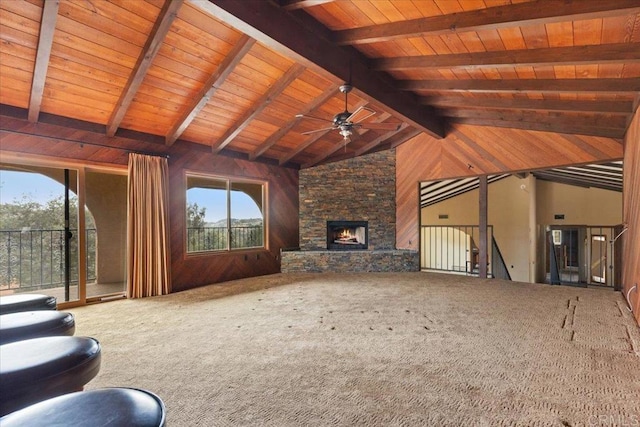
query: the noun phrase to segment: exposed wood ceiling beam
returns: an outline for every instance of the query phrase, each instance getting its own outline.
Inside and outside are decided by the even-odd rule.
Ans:
[[[449,119],[451,123],[456,123],[480,126],[503,127],[508,128],[549,132],[553,132],[561,134],[574,134],[613,138],[616,139],[623,139],[626,129],[575,125],[568,124],[563,120],[558,120],[542,122],[533,122],[511,121],[506,120],[457,117],[453,117]]]
[[[236,138],[235,137],[247,127],[251,121],[255,118],[280,94],[286,89],[288,85],[292,82],[301,74],[305,71],[305,67],[299,64],[293,64],[285,73],[282,77],[249,108],[241,118],[236,121],[223,136],[213,143],[212,148],[213,152],[217,154]]]
[[[241,37],[224,59],[213,74],[209,78],[198,93],[193,97],[191,102],[169,132],[165,139],[167,145],[172,145],[182,134],[209,101],[222,84],[251,49],[256,41],[248,36],[242,35]]]
[[[621,93],[631,93],[640,91],[640,78],[625,78],[595,79],[502,79],[480,80],[475,79],[453,80],[407,80],[398,82],[398,89],[411,91],[416,90],[434,91],[491,92],[519,93],[528,91],[557,93],[568,92],[607,92],[616,94]]]
[[[584,187],[595,187],[620,192],[622,191],[622,182],[618,185],[611,180],[603,179],[599,179],[596,177],[584,177],[586,176],[574,177],[566,174],[561,171],[548,170],[544,171],[533,172],[533,174],[538,179],[579,186]]]
[[[251,153],[249,155],[249,159],[253,160],[261,155],[274,145],[287,133],[295,126],[299,119],[295,119],[291,121],[274,133],[261,144]],[[310,113],[317,108],[322,105],[338,93],[339,88],[335,86],[325,91],[302,110],[299,114],[305,115]]]
[[[128,109],[145,77],[165,38],[183,3],[183,0],[166,0],[148,38],[141,52],[125,86],[107,123],[107,136],[114,136]]]
[[[471,109],[446,109],[442,111],[444,116],[448,117],[467,118],[530,122],[561,121],[569,126],[601,127],[626,129],[626,116],[612,116],[604,114],[596,114],[592,113],[580,114],[561,112],[546,112],[511,110],[493,110]]]
[[[468,31],[495,30],[501,28],[535,24],[541,25],[564,21],[583,20],[628,14],[634,14],[640,12],[640,6],[636,0],[609,0],[605,1],[561,0],[546,0],[502,6],[451,14],[369,26],[353,29],[337,31],[334,36],[334,41],[339,45],[381,42],[402,38],[421,36],[437,36]]]
[[[564,176],[568,176],[583,177],[587,179],[591,179],[595,181],[605,181],[615,183],[618,185],[622,186],[623,180],[622,171],[620,170],[616,173],[603,173],[597,170],[589,169],[581,169],[572,167],[568,167],[560,170]],[[558,169],[551,169],[546,172],[551,172],[558,171]]]
[[[470,68],[477,69],[486,67],[491,68],[523,66],[547,66],[622,63],[634,63],[640,61],[640,43],[619,43],[612,44],[534,49],[510,50],[471,53],[383,58],[371,61],[373,70],[385,71],[415,69],[437,69]]]
[[[409,126],[404,122],[399,129],[391,131],[379,136],[362,147],[355,151],[355,156],[359,156],[366,153],[379,145],[393,136],[399,133]]]
[[[279,2],[280,6],[287,10],[292,10],[301,9],[305,8],[319,5],[331,2],[336,0],[280,0]]]
[[[38,43],[29,103],[28,118],[29,122],[37,122],[40,113],[45,83],[53,41],[53,36],[56,24],[59,6],[59,1],[45,1],[42,13]]]
[[[594,174],[605,177],[613,177],[619,179],[621,183],[623,179],[622,176],[623,171],[622,162],[618,165],[593,165],[571,166],[567,167],[567,171],[574,171],[577,173],[581,173]]]
[[[413,94],[401,94],[394,90],[395,81],[385,73],[370,70],[367,58],[354,49],[339,46],[318,34],[312,25],[306,25],[299,19],[272,2],[260,0],[189,0],[208,13],[256,39],[270,48],[305,65],[324,76],[351,82],[369,102],[376,102],[382,104],[396,116],[401,116],[403,120],[437,138],[444,137],[444,124],[435,110],[421,105]]]
[[[610,114],[615,114],[628,115],[632,114],[633,101],[601,101],[579,100],[533,99],[493,98],[473,98],[457,96],[440,96],[436,97],[423,98],[423,102],[438,107],[463,108],[494,109],[509,109],[547,111],[588,112],[598,112]]]

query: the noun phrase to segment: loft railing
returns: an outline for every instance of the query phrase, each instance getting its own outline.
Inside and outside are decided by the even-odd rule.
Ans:
[[[254,226],[234,226],[230,227],[231,235],[229,240],[228,238],[228,231],[227,227],[191,227],[187,228],[187,252],[193,252],[212,251],[227,250],[229,241],[232,249],[264,247],[264,234],[262,225],[256,225]]]
[[[480,231],[478,225],[452,225],[448,226],[421,226],[421,270],[448,272],[477,276],[479,272],[479,251],[476,244],[479,240]],[[488,226],[488,238],[493,239],[493,226]],[[492,256],[489,252],[488,271],[492,271]]]
[[[0,290],[14,290],[22,292],[56,287],[64,284],[64,233],[65,229],[44,229],[40,230],[26,229],[24,230],[0,230]],[[87,282],[93,282],[96,278],[97,241],[96,234],[96,229],[86,229]],[[73,262],[70,271],[70,281],[73,285],[78,283],[78,275],[77,262]],[[70,248],[72,260],[77,260],[77,238],[72,238]],[[76,236],[77,230],[70,230],[72,234]]]

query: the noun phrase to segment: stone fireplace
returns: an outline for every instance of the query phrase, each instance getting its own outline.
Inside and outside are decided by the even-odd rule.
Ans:
[[[395,150],[386,150],[372,154],[301,170],[299,176],[299,248],[282,252],[281,272],[360,272],[419,271],[419,260],[417,251],[395,250],[396,183]]]
[[[327,221],[327,250],[366,250],[368,247],[368,221]]]

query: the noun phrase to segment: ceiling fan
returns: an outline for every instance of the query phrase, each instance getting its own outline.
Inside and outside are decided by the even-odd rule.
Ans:
[[[345,142],[349,142],[351,137],[356,129],[366,129],[387,130],[391,131],[400,129],[401,123],[363,123],[364,120],[376,114],[376,111],[364,106],[359,107],[352,113],[348,111],[348,95],[353,89],[353,85],[346,83],[339,87],[340,92],[345,94],[345,110],[335,115],[332,120],[301,114],[297,114],[295,118],[303,118],[332,123],[331,126],[301,133],[307,135],[319,132],[326,132],[332,130],[338,130]]]

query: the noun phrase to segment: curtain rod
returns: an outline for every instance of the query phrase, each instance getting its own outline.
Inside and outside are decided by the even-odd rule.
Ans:
[[[116,146],[112,146],[98,143],[92,142],[83,141],[74,139],[61,137],[55,137],[44,135],[29,133],[23,131],[19,131],[0,129],[0,132],[17,134],[29,136],[34,136],[38,137],[52,140],[56,140],[68,142],[79,143],[81,146],[86,145],[118,150],[125,151],[128,153],[138,154],[151,156],[162,157],[169,159],[171,157],[167,154],[150,153],[142,151],[138,151]]]

